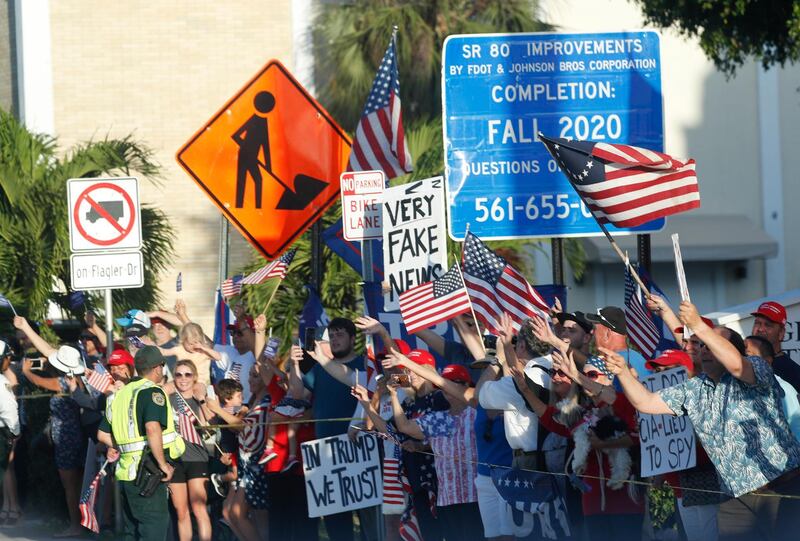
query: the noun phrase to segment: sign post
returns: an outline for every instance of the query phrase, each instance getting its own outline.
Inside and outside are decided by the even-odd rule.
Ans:
[[[443,98],[445,169],[451,238],[462,240],[467,226],[484,240],[520,238],[585,236],[603,234],[589,211],[536,137],[539,131],[559,137],[636,145],[655,150],[663,148],[663,115],[659,35],[651,30],[592,34],[525,33],[448,36],[443,53]],[[664,218],[630,229],[608,228],[613,233],[638,233],[658,231],[665,226]]]

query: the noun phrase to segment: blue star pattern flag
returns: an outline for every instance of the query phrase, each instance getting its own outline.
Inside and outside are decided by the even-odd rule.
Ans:
[[[312,328],[327,327],[330,320],[322,304],[320,297],[314,288],[310,285],[306,285],[308,296],[299,320],[299,337],[305,337],[305,328]]]
[[[406,144],[402,119],[399,79],[396,50],[396,31],[385,53],[375,78],[361,118],[357,127],[348,165],[347,171],[383,170],[389,180],[412,171],[412,161]]]
[[[700,207],[700,197],[694,159],[684,162],[662,153],[627,145],[547,138],[539,132],[539,138],[559,165],[569,181],[600,223],[611,223],[618,227],[635,227],[659,218]]]
[[[179,273],[176,280],[176,292],[180,293],[181,291],[182,293],[182,272],[179,272]]]
[[[492,481],[503,499],[511,506],[519,511],[533,514],[534,528],[539,531],[540,536],[549,539],[562,539],[570,536],[569,522],[565,500],[557,483],[552,475],[516,469],[492,468],[491,473]]]
[[[341,258],[359,274],[363,276],[362,267],[362,243],[358,241],[349,241],[343,237],[343,230],[342,219],[339,220],[323,231],[323,240],[330,249]],[[382,281],[384,276],[383,269],[383,244],[382,240],[373,240],[372,245],[373,273],[376,281]]]
[[[492,251],[481,242],[479,238],[470,232],[465,239],[463,254],[463,276],[475,314],[493,334],[498,334],[500,316],[505,312],[511,317],[517,329],[525,321],[536,315],[544,317],[549,308],[544,300],[519,272],[506,262],[506,260]]]

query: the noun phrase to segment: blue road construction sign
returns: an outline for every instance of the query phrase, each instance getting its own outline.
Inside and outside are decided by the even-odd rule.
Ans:
[[[483,239],[584,236],[602,234],[593,217],[535,135],[540,131],[550,136],[635,145],[663,152],[663,117],[659,34],[650,30],[591,34],[524,33],[451,36],[445,41],[443,59],[444,145],[450,236],[462,241],[467,227]],[[608,226],[609,231],[645,233],[661,230],[666,223],[663,218],[629,230]]]

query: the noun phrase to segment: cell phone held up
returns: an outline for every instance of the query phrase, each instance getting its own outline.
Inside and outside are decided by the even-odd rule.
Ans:
[[[304,351],[312,351],[315,349],[316,337],[316,329],[313,327],[309,327],[304,330],[303,347]]]
[[[410,377],[406,374],[393,374],[391,377],[391,383],[401,387],[410,387]]]
[[[43,358],[35,357],[29,357],[25,359],[30,361],[31,369],[40,371],[44,369],[44,364],[45,360]]]

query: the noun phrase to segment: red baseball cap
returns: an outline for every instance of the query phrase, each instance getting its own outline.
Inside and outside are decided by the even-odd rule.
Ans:
[[[670,366],[677,365],[685,367],[689,372],[694,372],[694,365],[690,356],[685,352],[681,350],[670,349],[664,351],[660,356],[646,362],[645,367],[649,370],[654,370],[656,366]]]
[[[751,313],[751,315],[764,317],[773,322],[785,325],[787,318],[786,310],[784,306],[774,301],[769,301],[761,304],[755,312]]]
[[[394,345],[392,348],[404,355],[408,356],[408,354],[412,351],[411,348],[407,342],[401,339],[393,339]],[[387,348],[383,347],[378,354],[380,356],[384,356],[388,354]]]
[[[701,320],[712,329],[715,327],[715,324],[711,319],[704,317],[701,316]],[[679,334],[683,334],[684,330],[684,329],[683,325],[674,329],[674,332]]]
[[[240,320],[244,320],[247,324],[250,330],[255,330],[254,319],[251,315],[246,315],[237,319],[234,324],[229,324],[227,327],[228,330],[238,330],[238,325]]]
[[[441,373],[442,377],[451,381],[464,384],[468,384],[472,383],[472,379],[467,369],[463,365],[451,364],[445,367]]]
[[[431,353],[427,351],[418,349],[414,349],[409,352],[406,356],[412,361],[419,365],[428,366],[435,368],[436,364],[435,359]]]
[[[151,327],[156,324],[160,324],[166,327],[171,328],[169,327],[173,326],[163,319],[158,317],[151,317],[150,319],[151,325]]]
[[[128,365],[132,367],[134,366],[134,360],[132,356],[126,351],[122,349],[116,349],[110,356],[108,362],[108,366]]]

